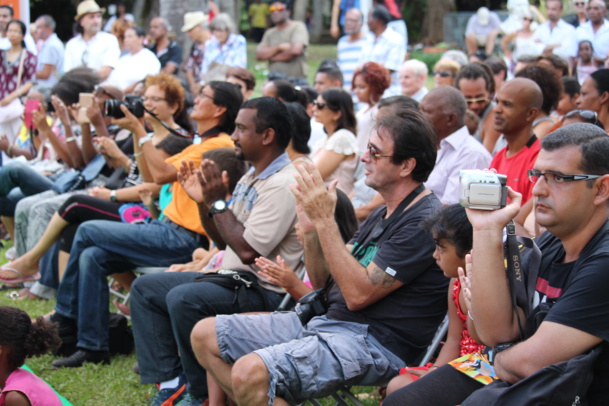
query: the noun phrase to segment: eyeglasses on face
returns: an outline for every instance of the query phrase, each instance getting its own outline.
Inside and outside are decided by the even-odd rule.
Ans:
[[[166,101],[166,99],[164,98],[153,96],[149,97],[142,97],[143,102],[151,101],[152,102],[157,103],[161,101]]]
[[[451,73],[446,71],[433,71],[433,76],[438,75],[444,78],[451,77],[455,76]]]
[[[465,99],[467,104],[482,103],[486,102],[488,101],[488,97],[480,97],[476,98],[467,98]]]
[[[368,153],[369,153],[371,162],[376,163],[378,159],[379,158],[384,157],[391,158],[394,156],[391,154],[381,154],[376,148],[376,147],[369,143],[367,147]]]
[[[527,172],[529,180],[534,183],[538,182],[539,178],[543,177],[547,184],[551,185],[583,180],[591,180],[596,179],[601,177],[602,175],[574,174],[563,174],[559,172],[550,171],[544,172],[536,169],[532,169]]]
[[[319,102],[316,100],[312,102],[315,107],[320,110],[322,110],[327,107],[327,104],[322,102]]]
[[[574,5],[577,7],[581,7],[585,6],[585,2],[574,2]]]
[[[268,8],[271,13],[277,11],[283,11],[285,10],[285,6],[272,6]]]
[[[527,17],[523,17],[522,20],[525,21],[533,22],[533,18]]]

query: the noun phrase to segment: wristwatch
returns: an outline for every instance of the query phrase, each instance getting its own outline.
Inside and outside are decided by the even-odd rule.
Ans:
[[[487,353],[488,359],[490,364],[493,365],[498,354],[506,350],[514,345],[513,343],[508,343],[504,344],[501,344],[496,346],[489,349]]]
[[[143,137],[138,140],[138,145],[140,148],[144,145],[143,144],[151,140],[152,139],[152,135],[148,135],[144,137]]]
[[[222,213],[228,210],[228,206],[226,202],[223,200],[218,200],[213,203],[212,204],[210,209],[208,213],[208,215],[210,218],[214,216],[216,214]]]
[[[110,200],[114,202],[116,202],[117,201],[116,190],[111,190],[110,195]]]

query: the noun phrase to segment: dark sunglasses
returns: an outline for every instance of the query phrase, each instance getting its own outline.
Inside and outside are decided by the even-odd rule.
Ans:
[[[583,110],[577,109],[569,112],[565,115],[565,118],[570,118],[577,115],[586,120],[592,124],[596,124],[598,120],[598,116],[596,112],[591,110]]]
[[[522,20],[525,21],[533,22],[533,18],[523,17]]]
[[[585,2],[574,2],[574,5],[578,7],[580,7],[585,6]]]
[[[454,77],[455,76],[451,73],[446,71],[433,71],[433,75],[439,75],[444,78],[450,77]]]
[[[322,102],[319,102],[316,100],[312,102],[315,107],[321,110],[322,110],[327,107],[327,104]]]

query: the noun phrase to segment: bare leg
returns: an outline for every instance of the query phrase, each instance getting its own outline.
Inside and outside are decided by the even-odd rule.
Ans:
[[[207,384],[208,390],[209,406],[226,406],[227,397],[213,377],[209,374],[207,374]]]
[[[39,268],[39,262],[42,257],[53,245],[60,237],[62,230],[70,224],[61,218],[56,212],[52,218],[47,228],[41,238],[32,249],[16,260],[6,265],[7,266],[19,270],[22,274],[27,276],[35,274]],[[0,277],[6,278],[10,278],[14,276],[14,272],[8,272],[4,273],[0,270]]]
[[[470,34],[465,39],[468,56],[473,54],[477,51],[478,43],[477,38],[475,34]]]
[[[12,241],[14,241],[15,226],[14,217],[9,217],[1,216],[1,220],[5,227]]]
[[[222,390],[230,397],[234,400],[231,377],[232,366],[224,361],[220,355],[220,351],[217,340],[215,325],[215,317],[209,317],[197,323],[193,329],[191,336],[191,344],[198,361],[215,380]]]
[[[232,371],[232,384],[237,404],[241,406],[250,405],[254,406],[259,405],[268,404],[268,396],[270,376],[265,364],[260,356],[254,353],[252,353],[242,357],[236,362]],[[275,397],[273,405],[289,405],[286,401],[280,398]]]
[[[59,280],[61,281],[65,272],[66,267],[70,257],[70,253],[60,250],[59,252],[58,259],[58,266]]]
[[[486,46],[485,49],[486,55],[490,57],[493,53],[495,48],[495,43],[498,32],[499,31],[495,30],[488,34],[486,42]]]

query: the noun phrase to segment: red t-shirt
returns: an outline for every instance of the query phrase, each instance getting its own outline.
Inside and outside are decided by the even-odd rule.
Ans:
[[[540,142],[534,134],[529,141],[521,151],[510,157],[506,157],[507,146],[496,153],[489,167],[497,170],[497,173],[507,175],[507,185],[516,191],[522,194],[522,204],[529,200],[532,195],[532,189],[534,185],[528,178],[527,171],[533,168],[540,149]]]

